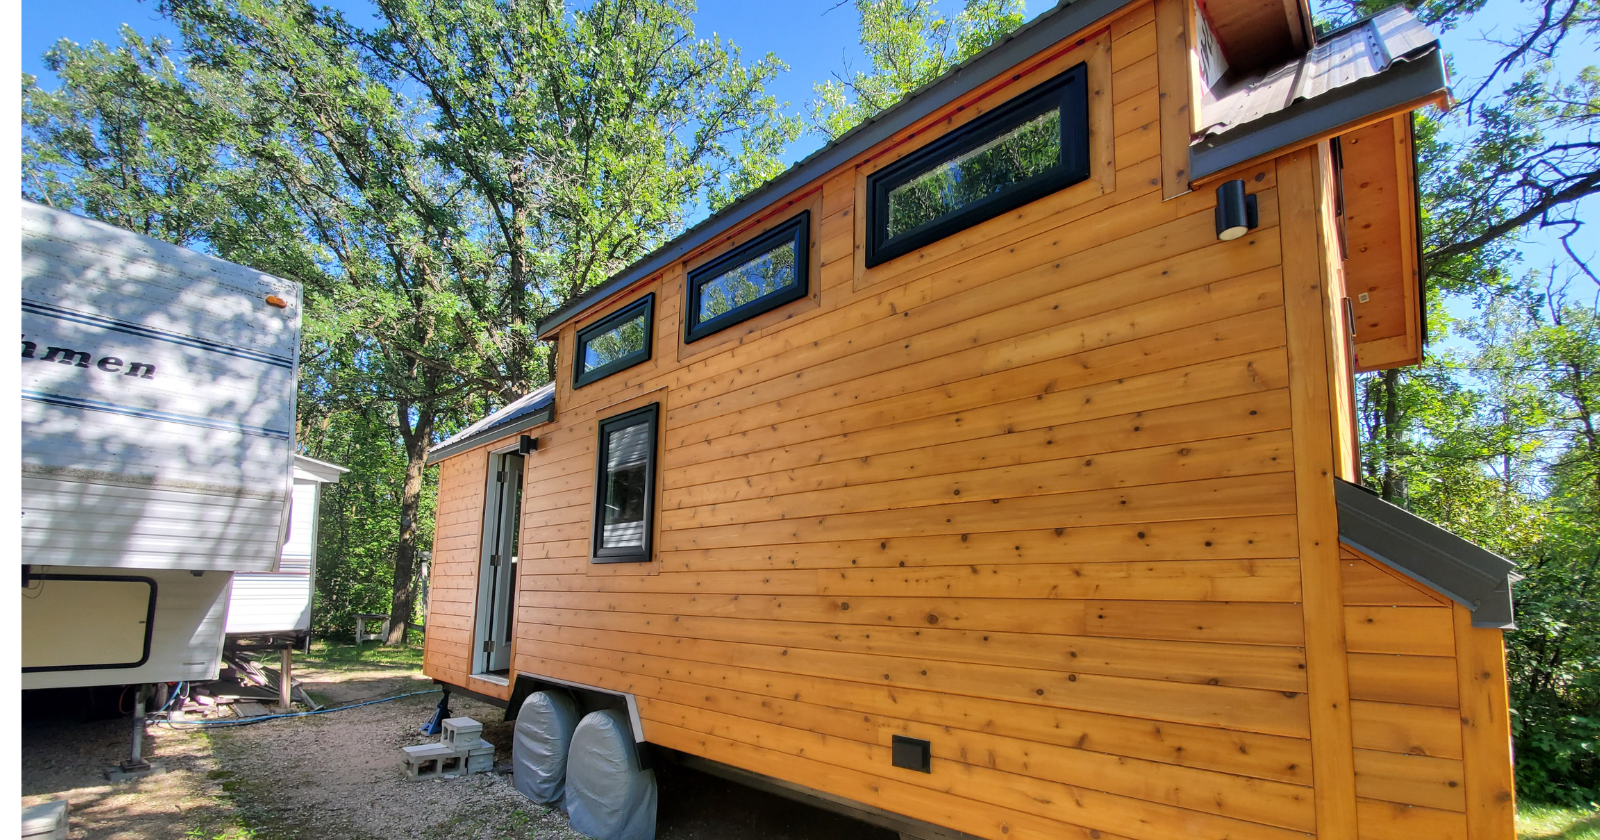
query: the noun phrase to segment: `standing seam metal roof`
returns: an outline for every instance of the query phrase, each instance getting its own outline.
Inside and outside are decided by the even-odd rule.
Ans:
[[[434,447],[427,458],[430,465],[450,456],[553,419],[553,409],[555,386],[553,382],[535,390],[472,424]]]
[[[1322,35],[1310,52],[1263,73],[1222,85],[1206,93],[1200,111],[1205,124],[1192,147],[1192,176],[1198,179],[1294,143],[1332,131],[1368,115],[1429,97],[1448,95],[1448,80],[1438,39],[1403,6],[1397,6]]]

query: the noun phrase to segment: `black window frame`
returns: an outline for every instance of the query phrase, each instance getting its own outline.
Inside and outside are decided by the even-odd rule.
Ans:
[[[874,267],[1084,180],[1090,176],[1089,123],[1087,88],[1088,63],[1081,63],[931,144],[868,176],[865,266]],[[1061,161],[1057,166],[993,195],[974,202],[948,216],[926,222],[890,240],[888,236],[888,194],[943,161],[974,149],[1058,107],[1061,113]]]
[[[810,241],[810,214],[807,210],[740,247],[689,272],[685,288],[684,344],[689,344],[809,295]],[[700,292],[706,284],[723,276],[730,270],[758,256],[781,246],[786,242],[793,242],[796,254],[795,283],[753,300],[706,320],[700,320]]]
[[[577,331],[575,339],[573,358],[573,388],[579,388],[651,359],[653,351],[654,329],[654,292]],[[598,335],[602,335],[624,322],[633,320],[641,310],[644,314],[645,332],[643,349],[589,371],[582,370],[586,343]]]
[[[595,483],[595,502],[591,535],[591,564],[606,564],[650,562],[653,558],[653,533],[656,508],[660,403],[649,404],[599,421]],[[604,473],[609,460],[609,435],[618,429],[638,425],[641,417],[649,429],[648,459],[645,470],[645,503],[642,548],[605,548],[603,542],[604,518],[607,484]]]

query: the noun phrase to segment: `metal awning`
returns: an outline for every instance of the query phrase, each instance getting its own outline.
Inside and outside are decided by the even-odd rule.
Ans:
[[[1521,578],[1512,562],[1382,499],[1370,491],[1342,480],[1335,480],[1341,542],[1357,552],[1378,561],[1467,607],[1473,613],[1472,624],[1477,627],[1515,629],[1511,585]]]
[[[1203,126],[1191,148],[1193,178],[1199,179],[1266,154],[1333,133],[1367,118],[1431,99],[1442,99],[1449,95],[1448,78],[1438,38],[1402,6],[1397,6],[1318,37],[1318,43],[1306,54],[1260,74],[1221,83],[1205,95],[1201,108]]]
[[[430,453],[427,463],[433,465],[446,458],[492,441],[550,421],[554,416],[555,384],[550,383],[514,401],[505,407],[474,423],[455,435],[437,444]]]

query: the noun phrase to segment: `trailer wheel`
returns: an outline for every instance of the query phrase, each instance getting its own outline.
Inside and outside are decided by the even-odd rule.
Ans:
[[[559,804],[563,798],[570,744],[581,717],[578,704],[569,692],[559,690],[535,691],[525,699],[518,712],[514,731],[513,752],[513,782],[516,788],[534,802],[546,805]]]
[[[572,828],[597,840],[654,840],[658,797],[654,772],[642,767],[627,715],[619,710],[609,709],[590,713],[580,721],[574,733],[569,751],[564,802]]]

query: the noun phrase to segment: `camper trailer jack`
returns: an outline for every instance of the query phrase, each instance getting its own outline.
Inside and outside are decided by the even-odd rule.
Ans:
[[[144,759],[142,752],[142,743],[145,733],[145,717],[148,697],[152,694],[152,685],[139,685],[136,690],[133,715],[133,732],[130,758],[107,770],[105,774],[107,779],[112,782],[128,781],[155,773],[165,772],[163,768]]]

